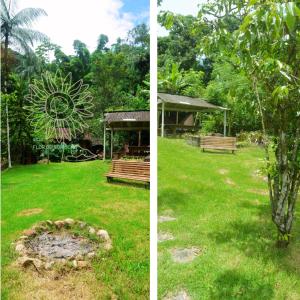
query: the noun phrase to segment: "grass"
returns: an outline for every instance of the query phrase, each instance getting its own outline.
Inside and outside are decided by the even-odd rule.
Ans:
[[[285,251],[275,248],[276,232],[275,227],[271,221],[268,196],[263,195],[267,188],[266,183],[262,178],[255,176],[255,172],[263,165],[263,151],[255,147],[239,149],[235,155],[227,153],[203,152],[198,148],[187,145],[183,140],[159,139],[158,143],[158,206],[160,215],[168,214],[177,217],[176,221],[159,223],[159,231],[172,233],[176,239],[170,241],[160,242],[158,248],[158,265],[159,299],[163,298],[166,294],[184,290],[194,299],[300,299],[300,223],[298,218],[294,223],[292,244]],[[172,261],[170,249],[175,248],[181,248],[195,246],[202,249],[203,253],[190,263],[179,264]],[[296,217],[299,217],[300,208],[298,204]]]
[[[16,166],[2,174],[2,299],[33,299],[32,290],[37,294],[34,299],[80,299],[111,299],[112,296],[119,299],[149,299],[149,191],[142,186],[138,187],[126,184],[108,184],[104,175],[110,166],[107,162],[94,161],[81,163],[54,163],[47,165]],[[80,219],[93,225],[107,230],[111,236],[114,248],[101,259],[94,262],[91,271],[84,273],[78,272],[66,277],[63,282],[31,277],[29,273],[23,272],[11,266],[17,257],[11,243],[21,235],[23,230],[29,228],[36,222],[49,219],[56,220],[66,218]],[[42,212],[30,215],[21,212],[32,208],[41,208]],[[53,286],[56,291],[53,295]]]

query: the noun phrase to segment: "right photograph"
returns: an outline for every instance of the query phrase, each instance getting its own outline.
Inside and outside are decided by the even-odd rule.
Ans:
[[[158,161],[158,299],[167,300],[228,299],[300,299],[300,209],[299,205],[300,163],[300,1],[224,0],[194,0],[186,1],[158,0],[158,49],[157,53],[158,73],[157,111]]]

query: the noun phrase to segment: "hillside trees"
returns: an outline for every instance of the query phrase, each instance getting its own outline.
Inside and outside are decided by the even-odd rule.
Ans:
[[[267,167],[269,195],[273,221],[277,228],[278,234],[277,245],[284,248],[289,244],[300,182],[300,86],[299,76],[300,54],[300,3],[296,1],[292,2],[282,1],[262,1],[254,0],[242,5],[240,1],[231,1],[233,10],[244,17],[237,30],[229,31],[224,28],[216,26],[213,34],[207,40],[206,54],[225,60],[246,76],[254,95],[252,102],[260,114],[261,126],[265,136],[265,148]],[[218,11],[215,22],[219,22],[227,14],[226,5],[218,3]],[[275,160],[272,160],[271,149],[275,151]],[[217,3],[213,3],[216,8]]]

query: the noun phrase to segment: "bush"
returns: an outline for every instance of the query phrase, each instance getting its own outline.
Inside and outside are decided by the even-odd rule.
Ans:
[[[260,131],[252,131],[250,132],[242,132],[238,134],[237,135],[237,141],[239,145],[249,145],[251,144],[262,145],[264,144],[264,140],[263,133]]]

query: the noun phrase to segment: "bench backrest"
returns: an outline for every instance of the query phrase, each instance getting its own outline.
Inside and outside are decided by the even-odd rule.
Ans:
[[[140,177],[138,176],[146,177],[150,177],[150,162],[132,161],[117,160],[113,160],[112,163],[112,172],[115,173],[129,175],[135,176]]]
[[[224,137],[210,136],[200,137],[200,147],[207,147],[205,146],[211,147],[222,148],[220,147],[227,148],[231,148],[229,149],[236,148],[236,137]]]

